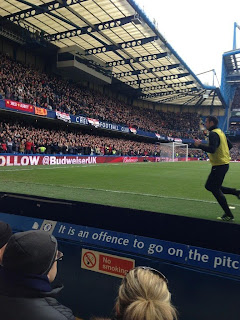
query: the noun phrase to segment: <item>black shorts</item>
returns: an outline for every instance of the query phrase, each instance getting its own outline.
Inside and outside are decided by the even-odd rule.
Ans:
[[[214,191],[220,189],[222,185],[224,178],[226,174],[229,169],[229,164],[224,164],[226,165],[214,166],[213,166],[210,174],[205,185],[205,188],[210,191]]]

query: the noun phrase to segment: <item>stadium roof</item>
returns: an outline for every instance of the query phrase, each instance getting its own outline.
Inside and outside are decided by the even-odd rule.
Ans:
[[[240,83],[240,49],[236,50],[234,50],[227,52],[223,54],[223,60],[225,65],[226,73],[226,81],[229,83],[235,84]]]
[[[219,90],[214,87],[205,87],[159,32],[156,27],[139,8],[133,0],[34,0],[30,1],[20,0],[7,0],[0,3],[1,26],[6,21],[10,21],[33,33],[37,37],[54,44],[60,48],[76,45],[82,49],[84,53],[80,56],[89,62],[94,57],[101,61],[99,68],[103,68],[105,72],[110,72],[112,76],[134,89],[140,99],[166,104],[185,105],[226,106]]]

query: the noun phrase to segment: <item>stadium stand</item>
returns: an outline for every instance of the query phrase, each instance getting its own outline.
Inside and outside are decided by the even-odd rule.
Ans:
[[[232,104],[232,109],[240,109],[240,88],[237,87],[235,92]]]
[[[131,140],[127,137],[123,138],[114,138],[111,136],[100,136],[95,133],[89,134],[71,129],[65,130],[41,128],[21,122],[16,123],[16,121],[8,122],[0,122],[0,153],[12,153],[16,154],[31,153],[62,154],[89,155],[117,155],[138,156],[151,155],[160,156],[160,147],[154,143],[140,142]],[[233,142],[233,147],[231,151],[231,156],[232,160],[240,160],[240,142]],[[207,155],[200,150],[189,148],[189,157],[203,159],[201,160],[207,159]],[[43,152],[40,152],[39,149],[42,145],[47,149]]]
[[[239,140],[240,133],[238,129],[239,129],[240,119],[240,103],[239,70],[240,65],[239,62],[239,49],[236,49],[236,46],[234,46],[233,50],[225,52],[222,57],[222,82],[221,86],[224,97],[227,104],[227,109],[225,115],[225,124],[227,127],[223,129],[227,129],[226,134],[230,137],[234,137],[234,140]],[[234,36],[236,44],[236,33]],[[236,28],[236,22],[233,27]]]
[[[96,118],[103,121],[108,121],[129,126],[138,128],[147,131],[151,131],[172,137],[183,138],[191,138],[198,137],[203,139],[204,135],[200,129],[200,116],[195,112],[182,112],[178,113],[149,110],[124,104],[120,101],[90,90],[72,82],[66,81],[55,75],[44,73],[15,61],[2,54],[1,57],[1,73],[0,77],[1,81],[0,95],[4,98],[13,100],[52,110],[56,110],[76,115],[81,115]],[[19,77],[14,76],[18,73]]]
[[[74,132],[63,130],[59,130],[39,128],[35,128],[32,126],[25,126],[18,123],[12,123],[0,122],[0,126],[1,148],[0,152],[5,153],[37,153],[39,147],[44,146],[47,148],[45,153],[52,154],[75,154],[88,155],[92,154],[103,155],[152,155],[159,155],[159,147],[154,144],[134,141],[124,139],[85,134],[78,132]],[[30,148],[27,146],[30,141]]]
[[[229,126],[229,130],[238,131],[240,131],[240,124],[233,125],[233,124]]]
[[[231,156],[231,159],[235,161],[236,160],[238,160],[239,162],[240,158],[240,142],[238,141],[239,142],[234,142],[233,145],[233,147],[230,152]]]
[[[231,136],[238,136],[240,133],[240,88],[237,86],[235,89],[235,91],[231,107],[231,116],[229,120],[229,123],[228,132],[231,132]]]

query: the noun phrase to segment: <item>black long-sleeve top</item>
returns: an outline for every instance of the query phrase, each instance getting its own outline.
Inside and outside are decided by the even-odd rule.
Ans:
[[[209,128],[209,143],[206,145],[201,144],[199,147],[201,149],[206,152],[211,153],[215,153],[216,149],[218,148],[220,144],[220,140],[219,135],[215,132],[211,131],[217,128],[216,126],[213,126]],[[233,147],[232,143],[227,139],[227,143],[228,143],[229,150]]]

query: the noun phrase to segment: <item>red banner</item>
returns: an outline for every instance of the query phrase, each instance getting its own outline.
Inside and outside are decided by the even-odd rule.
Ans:
[[[66,156],[44,155],[6,155],[0,154],[0,166],[20,166],[35,165],[33,166],[40,165],[67,165],[69,164],[84,165],[102,163],[126,163],[143,162],[147,158],[143,157],[128,157],[118,156],[120,157],[114,156]],[[147,157],[148,161],[154,162],[158,162],[158,158],[152,157]]]
[[[87,117],[88,122],[92,125],[97,128],[99,127],[99,120],[98,119],[88,118]]]
[[[132,163],[148,161],[149,162],[159,162],[172,161],[172,159],[168,158],[148,156],[138,156],[140,157],[132,156],[72,156],[68,156],[60,155],[62,156],[54,155],[8,155],[0,154],[0,166],[11,166],[44,165],[66,165],[70,164],[83,165],[103,163]],[[175,161],[186,161],[186,158],[176,158]],[[197,161],[197,158],[188,158],[188,161]]]
[[[6,99],[5,102],[5,107],[12,109],[13,109],[26,112],[33,113],[34,113],[34,107],[32,105],[21,103],[19,102]]]
[[[43,116],[47,116],[47,110],[43,108],[37,107],[35,107],[35,114],[38,115]]]

